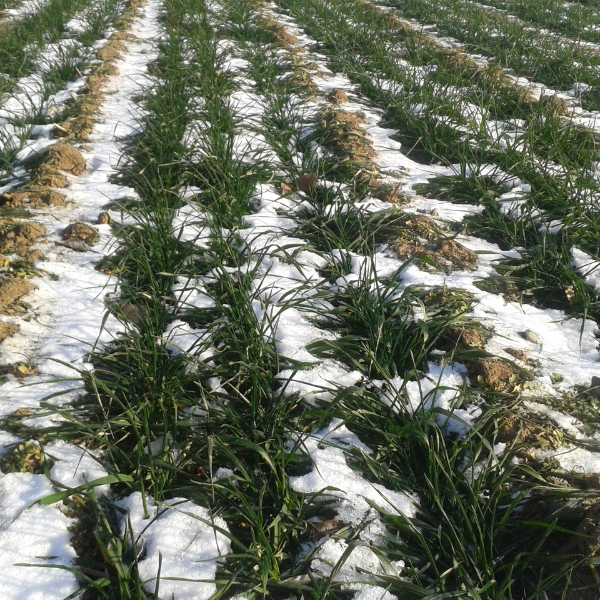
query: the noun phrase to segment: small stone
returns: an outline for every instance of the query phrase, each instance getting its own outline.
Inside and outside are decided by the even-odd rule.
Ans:
[[[80,240],[71,240],[73,241],[56,242],[56,244],[70,249],[79,252],[86,252],[92,250],[84,241]]]
[[[540,343],[540,336],[531,330],[529,329],[528,329],[523,332],[519,333],[523,338],[531,343],[536,344]]]

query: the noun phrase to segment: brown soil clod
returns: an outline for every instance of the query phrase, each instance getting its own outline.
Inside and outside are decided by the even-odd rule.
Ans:
[[[96,222],[98,224],[112,224],[112,218],[109,212],[108,211],[104,211],[99,214],[99,215]]]
[[[324,112],[321,124],[325,131],[324,143],[332,148],[334,152],[344,160],[353,172],[372,166],[372,159],[376,154],[372,147],[369,135],[361,126],[366,120],[366,116],[362,111],[352,112],[336,108],[330,108]]]
[[[444,240],[440,245],[436,254],[440,257],[446,259],[459,268],[464,269],[476,269],[477,259],[476,254],[467,248],[459,244],[453,240]]]
[[[38,443],[31,441],[19,443],[11,452],[7,452],[0,460],[0,469],[5,473],[15,472],[44,473],[44,455]]]
[[[441,230],[439,226],[430,218],[423,216],[416,216],[418,217],[413,217],[405,223],[405,227],[420,237],[430,240],[438,239],[437,238]]]
[[[81,221],[76,222],[71,224],[64,229],[61,234],[64,240],[70,241],[81,240],[85,242],[93,242],[98,241],[99,237],[97,229],[92,226]]]
[[[400,257],[412,258],[416,256],[427,254],[428,249],[428,245],[406,238],[400,237],[394,242],[393,249]]]
[[[53,169],[49,168],[44,164],[37,172],[35,180],[38,185],[51,188],[66,188],[68,185],[68,179],[62,174]]]
[[[518,349],[512,348],[509,347],[504,349],[505,352],[512,356],[516,359],[525,363],[527,363],[528,359],[527,354],[523,351]]]
[[[530,447],[534,446],[544,451],[560,446],[561,442],[561,434],[557,429],[550,425],[541,426],[531,422],[525,422],[520,418],[516,416],[512,416],[500,423],[497,436],[497,441],[509,444],[513,444],[517,447],[527,447],[527,451],[523,454],[530,458],[534,458],[535,454]]]
[[[346,93],[342,90],[336,89],[332,89],[327,95],[327,100],[335,104],[345,103],[349,101]]]
[[[448,333],[449,337],[456,342],[457,346],[464,349],[481,348],[485,345],[485,341],[482,335],[476,329],[455,327],[449,330]]]
[[[37,368],[33,367],[23,364],[15,364],[12,368],[12,372],[15,377],[21,381],[25,379],[34,375],[38,374]]]
[[[508,385],[514,374],[512,368],[500,359],[490,358],[480,359],[475,362],[474,370],[478,381],[485,383],[497,390],[502,389]]]
[[[66,206],[65,197],[61,193],[46,189],[31,189],[29,190],[20,190],[11,193],[7,193],[2,196],[3,205],[12,208],[21,207],[27,199],[33,208],[40,208],[46,206]]]
[[[78,150],[69,144],[58,143],[52,146],[49,150],[47,156],[47,164],[55,168],[77,176],[82,174],[86,167],[86,161]]]
[[[40,200],[44,203],[50,206],[63,207],[67,206],[66,205],[65,195],[52,191],[48,191],[40,196]]]
[[[27,222],[19,224],[15,227],[13,231],[16,235],[24,238],[27,240],[31,241],[35,240],[40,237],[44,236],[46,232],[43,226],[37,223],[33,222]]]
[[[113,33],[110,39],[112,40],[123,41],[135,41],[138,39],[134,34],[127,32],[123,31],[120,31]]]
[[[36,239],[45,235],[45,229],[39,224],[32,222],[27,222],[18,224],[10,230],[4,233],[0,239],[0,247],[4,253],[9,254],[14,253],[25,257],[31,247],[34,243]]]
[[[362,130],[360,125],[366,122],[366,115],[363,111],[351,112],[341,109],[336,109],[325,115],[326,124],[333,127],[333,133],[341,134],[347,131],[353,131]]]
[[[285,48],[293,47],[298,45],[299,41],[297,37],[289,33],[283,25],[272,19],[267,19],[262,23],[262,27],[271,33],[275,41]]]
[[[600,513],[595,505],[587,511],[585,516],[579,524],[575,532],[585,537],[578,538],[579,551],[586,556],[596,556],[600,549]]]
[[[36,288],[30,283],[23,279],[18,278],[14,278],[7,281],[0,286],[0,310],[5,309]]]
[[[548,112],[553,115],[558,115],[560,116],[569,114],[569,106],[568,102],[564,98],[560,98],[556,95],[552,95],[554,96],[544,97],[542,100],[543,105],[547,108]]]
[[[380,200],[394,204],[406,203],[407,197],[399,193],[400,188],[400,184],[389,184],[378,181],[374,181],[371,187],[371,195]]]
[[[113,40],[107,44],[97,52],[97,58],[105,62],[113,61],[117,59],[122,51],[126,51],[125,45],[119,40]]]
[[[310,173],[306,173],[297,178],[295,182],[299,190],[308,195],[309,195],[315,190],[317,183],[317,175]]]
[[[0,342],[1,342],[16,334],[20,330],[19,326],[11,323],[3,322],[5,321],[0,321]]]
[[[453,240],[434,237],[440,230],[428,217],[418,217],[406,223],[407,229],[411,230],[420,237],[430,241],[421,241],[403,237],[397,238],[393,244],[394,251],[401,257],[412,258],[420,256],[425,257],[435,262],[446,271],[453,269],[466,270],[474,270],[477,265],[477,258],[476,254]],[[423,262],[419,265],[423,268],[432,268],[429,264]]]

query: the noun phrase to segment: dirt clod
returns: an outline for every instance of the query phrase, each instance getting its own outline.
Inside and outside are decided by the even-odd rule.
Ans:
[[[547,108],[550,113],[556,115],[565,115],[569,114],[569,105],[566,99],[560,98],[556,95],[552,95],[554,96],[544,98],[544,104]]]
[[[11,323],[7,323],[3,321],[0,321],[0,342],[1,342],[14,335],[20,330],[19,326]]]
[[[475,371],[478,380],[485,383],[498,390],[506,386],[513,375],[513,371],[511,367],[500,359],[491,358],[476,360]]]
[[[16,235],[24,238],[27,240],[32,241],[40,237],[44,236],[46,232],[44,227],[34,222],[28,222],[17,225],[13,231]]]
[[[509,347],[504,349],[505,352],[512,356],[516,359],[525,363],[527,363],[528,359],[527,354],[523,351],[518,349],[512,348]]]
[[[71,145],[60,143],[51,147],[48,153],[48,159],[47,163],[56,169],[62,170],[74,175],[80,175],[85,170],[86,166],[85,160],[79,151]]]
[[[317,178],[315,174],[309,173],[305,173],[296,179],[296,184],[301,191],[308,195],[310,195],[315,188],[317,183]]]
[[[110,39],[112,40],[125,41],[135,41],[138,39],[134,34],[127,32],[123,31],[120,31],[113,33]]]
[[[476,254],[453,240],[444,240],[439,246],[438,252],[433,254],[450,262],[455,266],[462,269],[472,269],[476,268],[477,258]]]
[[[504,420],[498,428],[497,441],[504,443],[510,444],[514,443],[516,447],[526,447],[524,454],[531,458],[536,456],[530,447],[534,445],[542,451],[548,450],[556,446],[560,445],[560,440],[557,434],[557,430],[550,425],[540,426],[531,422],[526,422],[515,416],[513,416]]]
[[[125,51],[127,49],[122,42],[118,40],[114,40],[109,43],[99,50],[96,56],[100,60],[105,62],[112,61],[118,58],[121,51]]]
[[[596,509],[591,509],[582,520],[576,529],[576,533],[587,537],[579,538],[579,547],[581,553],[587,556],[595,556],[600,549],[600,512]]]
[[[467,349],[476,348],[482,348],[485,342],[481,334],[476,329],[455,327],[450,329],[448,332],[449,337],[456,342],[459,348]]]
[[[426,238],[429,242],[402,237],[397,238],[393,245],[394,251],[401,257],[411,258],[421,256],[432,260],[446,271],[453,269],[468,270],[475,269],[477,264],[477,256],[470,250],[452,240],[438,238],[436,240],[434,235],[440,231],[431,220],[425,217],[418,217],[406,223],[407,228],[413,231],[421,238]],[[419,265],[423,268],[432,268],[430,264],[423,262]]]
[[[424,216],[417,216],[405,222],[405,227],[420,237],[427,239],[435,239],[441,230],[432,219]]]
[[[97,224],[110,224],[112,223],[112,219],[109,212],[108,211],[104,211],[99,214],[99,215],[97,219]]]
[[[274,38],[282,47],[288,48],[299,45],[299,41],[297,37],[287,32],[286,28],[275,20],[269,19],[262,24],[265,29],[269,31]]]
[[[327,95],[327,100],[335,104],[345,103],[349,101],[346,93],[343,90],[335,89],[330,91]]]
[[[362,111],[352,112],[336,108],[330,108],[324,112],[321,125],[325,131],[324,144],[332,148],[334,152],[346,161],[346,167],[355,172],[373,165],[371,160],[375,155],[369,135],[361,126],[366,120],[366,116]]]
[[[28,200],[30,204],[33,208],[40,208],[44,206],[66,206],[65,198],[61,193],[46,189],[33,189],[29,190],[21,190],[3,195],[2,199],[4,206],[13,208],[22,206],[24,202]]]
[[[399,204],[407,201],[407,197],[399,192],[401,184],[390,184],[377,181],[373,183],[372,188],[371,195],[376,198],[388,203]]]
[[[4,283],[0,287],[0,309],[6,308],[27,294],[32,290],[35,289],[33,285],[23,279],[17,278],[13,278]]]
[[[365,123],[366,119],[365,113],[361,111],[351,112],[341,109],[339,109],[334,111],[330,118],[330,122],[332,126],[342,130],[338,132],[340,133],[351,130],[359,130],[361,124]]]
[[[71,224],[63,230],[61,234],[63,238],[68,241],[81,240],[85,242],[96,242],[99,238],[98,231],[92,226],[81,221],[76,222]]]
[[[17,254],[25,258],[30,251],[30,247],[34,244],[35,240],[45,234],[44,228],[39,224],[32,222],[21,223],[4,233],[0,239],[0,249],[7,254]]]
[[[0,460],[0,469],[5,473],[16,472],[43,473],[44,457],[42,450],[37,442],[28,441],[18,444],[11,452],[7,452]]]
[[[38,170],[36,178],[36,183],[41,186],[52,188],[66,188],[68,185],[68,180],[64,175],[52,169],[45,168]]]

